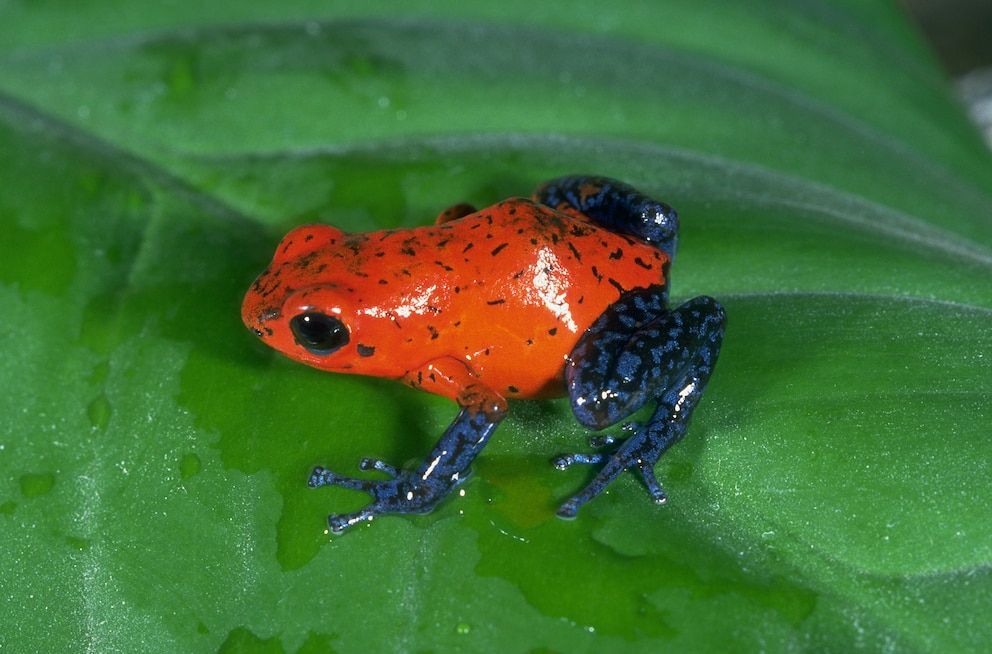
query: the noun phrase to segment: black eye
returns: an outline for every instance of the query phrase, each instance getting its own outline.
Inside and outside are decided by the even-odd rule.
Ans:
[[[290,326],[297,342],[306,349],[312,353],[323,356],[331,354],[347,343],[349,339],[348,331],[344,324],[338,319],[321,313],[309,312],[298,315],[291,319]]]

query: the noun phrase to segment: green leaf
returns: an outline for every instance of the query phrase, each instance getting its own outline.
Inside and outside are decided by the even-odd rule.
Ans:
[[[948,93],[942,75],[903,17],[884,1],[730,2],[525,3],[155,3],[0,4],[0,416],[0,556],[0,648],[16,651],[852,651],[979,651],[992,638],[988,445],[992,365],[992,157]],[[240,325],[240,299],[290,226],[320,220],[354,231],[424,223],[454,201],[490,204],[570,171],[618,176],[678,208],[684,222],[672,289],[676,300],[704,293],[723,301],[731,319],[719,366],[688,435],[656,468],[671,502],[656,508],[634,475],[624,475],[569,523],[554,518],[555,508],[588,480],[591,470],[554,471],[548,458],[584,447],[586,436],[563,402],[517,402],[458,496],[429,516],[385,517],[337,538],[324,533],[324,515],[362,507],[367,496],[339,489],[307,490],[304,481],[316,463],[347,472],[365,455],[400,463],[423,456],[455,414],[451,403],[383,380],[328,375],[280,358]]]

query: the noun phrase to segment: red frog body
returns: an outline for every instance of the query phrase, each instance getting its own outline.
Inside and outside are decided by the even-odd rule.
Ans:
[[[582,215],[564,213],[527,199],[514,198],[457,219],[443,213],[435,226],[348,234],[328,225],[305,225],[285,236],[269,269],[258,279],[243,308],[247,323],[266,331],[265,342],[292,358],[324,370],[396,379],[459,401],[463,389],[458,382],[481,384],[504,397],[533,399],[565,396],[564,363],[582,333],[626,290],[664,283],[669,256],[647,243],[597,227]],[[315,354],[298,342],[287,320],[272,320],[276,314],[302,315],[317,308],[344,320],[352,336],[347,344],[329,355]],[[424,379],[437,371],[455,385]]]

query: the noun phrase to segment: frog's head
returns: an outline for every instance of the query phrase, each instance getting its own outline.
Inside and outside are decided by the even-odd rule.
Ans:
[[[246,295],[242,307],[242,317],[246,326],[264,342],[292,359],[325,370],[383,375],[393,371],[370,369],[374,366],[388,365],[382,355],[369,362],[374,349],[357,342],[355,337],[363,312],[355,291],[342,281],[347,280],[356,255],[355,239],[361,236],[350,236],[333,227],[324,225],[306,225],[293,230],[282,240],[270,265],[255,281]]]

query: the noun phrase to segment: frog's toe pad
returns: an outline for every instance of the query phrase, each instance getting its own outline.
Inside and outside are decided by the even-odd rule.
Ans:
[[[577,515],[577,513],[582,503],[574,498],[572,498],[561,506],[556,512],[557,517],[567,520],[573,520]]]

